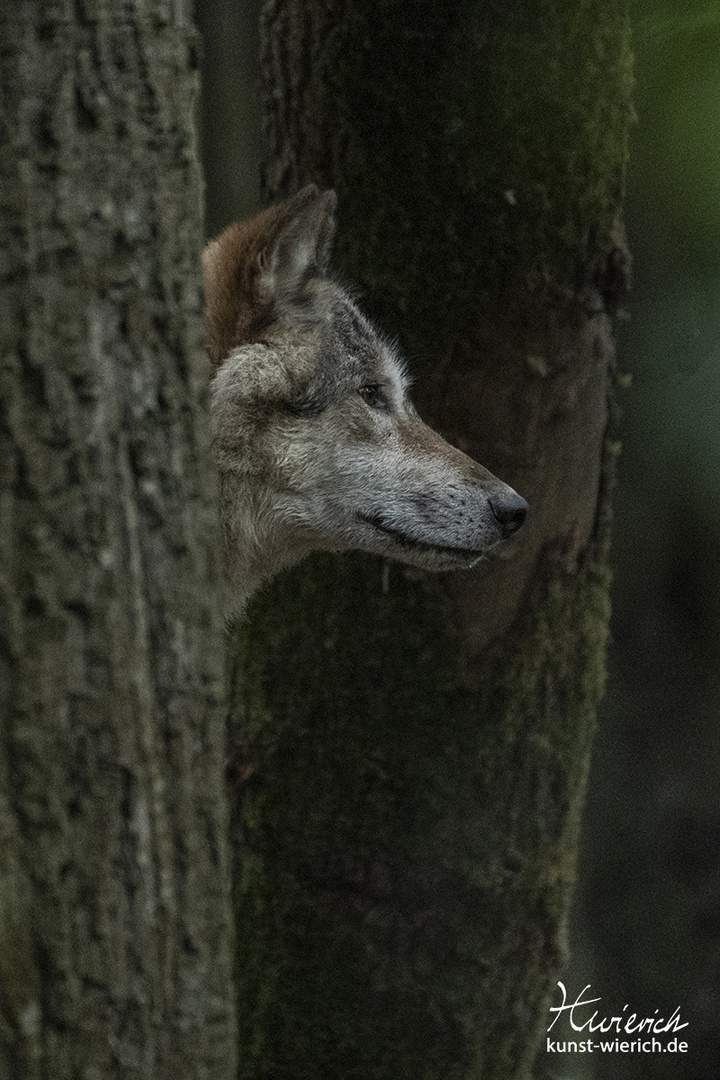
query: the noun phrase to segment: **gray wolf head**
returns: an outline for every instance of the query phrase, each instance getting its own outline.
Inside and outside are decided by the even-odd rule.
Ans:
[[[408,381],[394,349],[327,272],[334,227],[335,193],[309,185],[292,198],[224,231],[204,252],[207,348],[213,371],[211,387],[213,436],[219,470],[225,575],[229,588],[228,611],[238,611],[262,580],[314,550],[360,549],[431,571],[467,569],[523,524],[528,505],[515,491],[444,440],[420,420],[407,396]]]

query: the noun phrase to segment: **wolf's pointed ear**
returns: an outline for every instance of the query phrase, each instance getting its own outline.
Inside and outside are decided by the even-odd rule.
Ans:
[[[259,273],[257,286],[261,300],[270,302],[286,299],[291,300],[309,277],[323,274],[327,271],[335,228],[334,213],[337,200],[334,190],[321,191],[312,183],[304,188],[284,204],[278,223],[278,233],[256,254]]]

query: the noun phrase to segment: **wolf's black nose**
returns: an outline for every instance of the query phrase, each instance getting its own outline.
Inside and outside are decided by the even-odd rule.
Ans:
[[[511,492],[506,495],[491,496],[488,501],[496,519],[502,527],[504,533],[508,535],[520,528],[524,522],[528,511],[528,503],[515,492]]]

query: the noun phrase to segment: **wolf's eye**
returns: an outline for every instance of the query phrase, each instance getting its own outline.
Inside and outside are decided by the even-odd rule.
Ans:
[[[360,388],[359,393],[363,400],[369,407],[377,409],[387,409],[389,406],[389,402],[380,385],[378,384],[370,384]]]

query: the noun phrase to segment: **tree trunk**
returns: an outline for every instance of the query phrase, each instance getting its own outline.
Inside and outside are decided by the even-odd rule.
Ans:
[[[238,630],[233,690],[241,758],[237,799],[239,967],[245,1078],[519,1078],[529,1076],[548,1017],[548,996],[562,967],[590,745],[603,683],[608,603],[609,491],[616,448],[609,434],[613,352],[609,315],[625,291],[626,256],[619,223],[629,122],[630,65],[624,0],[466,3],[268,0],[263,16],[267,194],[287,195],[308,181],[338,188],[339,205],[338,265],[365,289],[363,303],[413,359],[421,411],[440,431],[529,499],[531,517],[513,545],[475,573],[432,578],[364,558],[318,559],[282,579],[254,605],[249,622]]]
[[[214,237],[232,221],[252,216],[260,207],[260,158],[261,154],[260,115],[257,98],[257,67],[260,0],[213,0],[196,4],[196,21],[203,40],[200,130],[205,179],[204,205],[207,236]]]
[[[222,679],[215,494],[205,407],[206,363],[201,351],[201,204],[190,122],[195,83],[195,37],[184,2],[88,0],[21,0],[4,6],[0,28],[2,127],[0,138],[2,406],[0,417],[0,1074],[4,1080],[39,1078],[215,1078],[235,1076],[231,946],[221,710]]]

